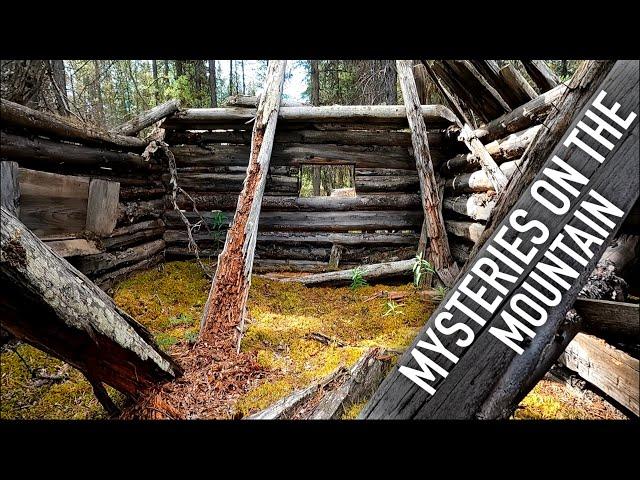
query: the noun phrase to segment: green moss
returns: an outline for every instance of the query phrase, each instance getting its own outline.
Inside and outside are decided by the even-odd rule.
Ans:
[[[558,393],[551,389],[548,382],[542,381],[534,387],[530,393],[526,396],[520,404],[514,415],[514,419],[529,419],[538,420],[561,419],[588,419],[593,417],[565,402],[560,401]]]
[[[351,420],[356,419],[366,404],[366,400],[358,403],[355,403],[348,407],[341,417],[342,420]]]

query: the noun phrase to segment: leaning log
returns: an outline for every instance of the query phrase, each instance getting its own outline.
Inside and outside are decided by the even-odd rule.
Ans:
[[[458,268],[450,253],[440,202],[439,188],[435,176],[428,141],[426,126],[423,118],[420,114],[420,105],[417,90],[413,76],[411,62],[406,60],[397,60],[396,65],[400,84],[404,100],[408,123],[411,129],[414,154],[420,185],[424,218],[422,238],[429,238],[429,252],[428,257],[442,282],[448,286],[452,284],[458,272]],[[420,249],[426,246],[422,241]],[[425,254],[424,250],[418,254]]]
[[[218,331],[234,329],[238,327],[242,330],[251,278],[262,198],[266,186],[270,160],[284,81],[286,61],[273,61],[269,62],[263,95],[255,115],[251,150],[245,183],[239,198],[232,225],[227,234],[224,248],[218,259],[218,264],[202,317],[201,334],[202,340],[212,339]]]
[[[130,149],[141,150],[145,148],[147,144],[144,140],[103,131],[86,124],[82,125],[77,125],[65,118],[45,112],[34,110],[30,108],[4,99],[0,99],[0,124],[4,127],[19,129],[23,130],[30,134],[39,134],[64,140],[76,141],[87,145],[113,147],[120,149]]]
[[[533,88],[519,71],[510,63],[509,63],[500,69],[499,74],[509,89],[518,97],[519,101],[516,105],[512,105],[515,108],[523,104],[536,98],[537,94]]]
[[[47,247],[14,216],[2,207],[0,273],[1,295],[0,307],[3,327],[18,338],[72,365],[94,381],[102,382],[124,393],[135,395],[141,389],[174,377],[180,373],[180,369],[171,358],[160,350],[147,330],[128,315],[119,309],[108,296],[81,273]]]
[[[557,86],[560,82],[558,78],[546,64],[543,60],[522,60],[522,63],[525,69],[540,91],[541,92],[545,92]]]
[[[405,276],[411,274],[415,263],[414,259],[392,262],[386,262],[375,264],[371,264],[358,267],[358,271],[366,281],[398,276]],[[285,282],[293,282],[300,283],[306,286],[311,286],[329,284],[340,284],[351,283],[356,269],[346,269],[337,271],[315,274],[299,277],[278,278],[278,280]]]
[[[179,109],[179,101],[174,99],[173,99],[152,108],[134,117],[130,120],[115,128],[114,133],[127,136],[133,136],[142,130],[165,118]]]
[[[38,165],[52,167],[59,163],[72,164],[79,167],[87,167],[92,166],[109,167],[117,169],[149,169],[152,165],[140,155],[127,152],[117,152],[100,148],[89,147],[67,143],[63,143],[36,137],[30,138],[3,132],[0,138],[0,147],[2,151],[2,156],[12,160],[16,160],[22,166]]]

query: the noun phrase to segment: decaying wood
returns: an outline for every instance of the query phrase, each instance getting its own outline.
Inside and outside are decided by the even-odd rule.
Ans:
[[[120,184],[116,182],[111,182],[99,179],[92,179],[89,186],[87,211],[86,222],[86,230],[94,233],[99,236],[106,236],[111,234],[117,223],[118,217],[118,211]]]
[[[339,244],[334,244],[331,249],[330,254],[328,265],[330,269],[334,269],[338,268],[344,249],[344,246],[338,245]]]
[[[144,221],[121,227],[115,229],[109,237],[101,238],[101,243],[108,249],[119,249],[133,244],[151,240],[162,236],[165,230],[165,223],[160,219]]]
[[[160,253],[153,256],[133,264],[125,266],[119,269],[107,272],[99,276],[94,279],[95,284],[101,289],[106,292],[111,290],[117,282],[121,281],[128,277],[131,273],[142,270],[147,270],[164,261],[164,253]]]
[[[638,399],[640,373],[639,366],[639,360],[595,337],[579,333],[566,348],[560,359],[560,363],[579,374],[585,380],[597,387],[637,416],[640,415]]]
[[[2,150],[2,156],[12,160],[16,160],[22,166],[40,165],[51,168],[57,164],[71,164],[81,167],[95,166],[108,167],[116,169],[149,169],[150,163],[145,161],[140,155],[128,152],[118,152],[106,149],[58,142],[37,137],[26,137],[3,132],[0,138],[0,146]]]
[[[34,110],[28,107],[0,98],[0,123],[5,127],[24,129],[30,134],[34,133],[65,140],[77,141],[88,145],[114,147],[121,150],[126,149],[143,150],[147,143],[140,139],[106,132],[98,129],[88,124],[82,125],[76,125],[68,119],[42,111]]]
[[[259,96],[243,95],[233,95],[228,97],[226,101],[226,106],[241,107],[249,107],[256,108],[258,104],[259,100]],[[297,102],[288,100],[281,100],[281,107],[299,106],[303,106],[307,104],[301,102]]]
[[[205,341],[216,334],[219,329],[235,328],[243,322],[250,283],[262,198],[267,182],[267,176],[280,105],[284,80],[286,61],[277,61],[271,60],[269,64],[263,95],[255,115],[250,159],[244,186],[238,200],[238,204],[232,225],[227,234],[224,248],[218,259],[218,265],[202,318],[201,339]]]
[[[404,60],[397,60],[396,64],[399,81],[403,95],[408,122],[411,129],[414,154],[420,185],[424,218],[423,228],[429,240],[429,259],[441,280],[445,285],[450,286],[458,273],[458,268],[450,253],[440,205],[440,196],[431,158],[424,119],[420,114],[420,106],[415,82],[413,78],[411,62]]]
[[[131,224],[142,220],[158,218],[161,216],[164,211],[165,203],[164,199],[156,199],[154,200],[147,200],[128,202],[118,204],[118,215],[117,224]]]
[[[90,377],[131,395],[137,394],[140,389],[173,377],[180,373],[179,367],[157,347],[151,335],[145,328],[115,306],[112,300],[81,273],[54,253],[15,217],[2,207],[0,274],[2,286],[0,290],[3,327],[18,338],[72,365]]]
[[[15,216],[19,218],[20,204],[20,190],[18,165],[16,162],[0,161],[0,204]]]
[[[179,110],[179,101],[174,99],[156,106],[136,116],[127,122],[115,128],[114,132],[121,135],[129,136],[133,136],[142,130],[165,118],[175,112]]]
[[[560,82],[558,78],[555,74],[546,64],[543,60],[522,60],[522,63],[525,69],[540,91],[541,92],[545,92],[557,86]]]

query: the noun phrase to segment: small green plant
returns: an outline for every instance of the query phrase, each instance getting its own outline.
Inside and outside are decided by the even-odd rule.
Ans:
[[[197,341],[198,337],[198,331],[196,330],[188,330],[184,335],[185,340],[190,344],[194,344]]]
[[[422,259],[422,252],[415,256],[415,261],[413,269],[414,279],[414,286],[417,288],[421,288],[424,281],[424,275],[427,273],[436,273],[436,272],[432,265],[426,260]]]
[[[442,285],[438,285],[435,289],[437,298],[439,298],[441,301],[445,297],[448,291],[448,288]]]
[[[211,232],[213,239],[216,243],[217,247],[220,248],[224,242],[225,235],[223,234],[222,229],[226,221],[226,217],[224,213],[220,211],[212,211],[213,215],[211,219],[211,223],[210,225],[212,229]]]
[[[360,267],[356,267],[353,271],[352,275],[350,288],[353,290],[368,285],[367,281],[363,277],[363,269]]]
[[[173,327],[181,325],[193,325],[194,321],[192,316],[184,314],[185,313],[180,313],[179,315],[175,316],[169,318],[169,322],[170,326],[174,326]]]
[[[404,315],[403,311],[399,310],[400,305],[395,302],[396,301],[390,300],[385,303],[385,309],[386,309],[382,317],[387,316],[392,314],[395,315]]]

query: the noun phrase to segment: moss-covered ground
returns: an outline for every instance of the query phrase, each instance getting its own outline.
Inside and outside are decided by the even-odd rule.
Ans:
[[[368,347],[377,346],[400,351],[409,345],[436,305],[426,297],[418,294],[411,284],[396,286],[378,285],[361,287],[355,290],[348,288],[307,288],[299,284],[281,282],[254,277],[249,298],[250,321],[242,343],[243,351],[256,351],[259,363],[274,373],[268,379],[258,382],[232,406],[240,417],[261,409],[295,390],[324,377],[340,366],[351,367]],[[171,262],[135,275],[119,284],[114,293],[115,302],[153,332],[160,346],[169,352],[177,342],[193,342],[197,335],[199,322],[210,285],[209,281],[195,262]],[[92,394],[92,389],[79,372],[27,345],[20,345],[16,349],[32,369],[43,369],[49,376],[65,371],[66,380],[45,383],[32,379],[28,369],[13,349],[5,349],[0,356],[1,379],[0,418],[55,419],[81,419],[100,418],[106,416]],[[600,418],[601,414],[591,415],[556,386],[545,385],[544,380],[524,399],[514,418]],[[355,418],[364,404],[355,404],[347,411],[344,418]],[[390,305],[385,294],[391,291],[401,299]],[[331,340],[327,342],[317,341],[312,333]]]

